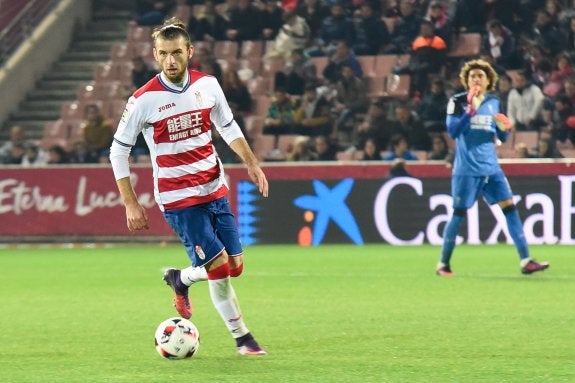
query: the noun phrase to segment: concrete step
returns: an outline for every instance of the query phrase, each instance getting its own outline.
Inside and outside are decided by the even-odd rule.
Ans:
[[[36,89],[30,93],[26,99],[26,100],[31,101],[60,100],[58,101],[74,101],[77,97],[78,89]]]
[[[13,121],[24,120],[57,120],[61,115],[60,108],[52,109],[41,109],[37,108],[31,109],[26,109],[20,108],[15,112],[11,114],[11,118]]]
[[[43,137],[44,129],[45,125],[50,122],[54,121],[56,120],[44,120],[22,119],[11,119],[9,126],[19,125],[26,131],[26,135],[28,139],[37,140],[41,139]]]
[[[94,70],[82,71],[77,71],[61,71],[51,72],[44,76],[43,81],[63,81],[72,80],[76,81],[89,82],[93,80],[94,76]]]
[[[61,57],[60,61],[87,61],[100,62],[109,61],[111,54],[110,50],[105,51],[71,51],[64,53]]]
[[[23,110],[52,110],[50,111],[56,110],[60,111],[63,101],[61,100],[48,100],[42,99],[30,100],[28,99],[20,104],[20,109]]]

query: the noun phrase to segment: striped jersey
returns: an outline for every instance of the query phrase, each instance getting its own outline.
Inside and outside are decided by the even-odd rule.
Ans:
[[[142,133],[149,148],[153,171],[155,200],[162,211],[183,208],[212,201],[225,195],[228,190],[223,168],[212,142],[212,122],[227,143],[243,136],[233,116],[222,90],[215,77],[193,70],[188,70],[182,85],[178,86],[168,81],[164,74],[160,73],[132,95],[128,101],[114,137],[115,142],[124,146],[133,146],[139,133]]]
[[[500,112],[500,100],[492,94],[486,93],[484,98],[475,115],[471,116],[465,112],[467,105],[466,92],[452,96],[448,104],[446,121],[447,131],[456,143],[453,171],[454,175],[488,176],[501,171],[497,156],[495,139],[505,142],[509,136],[509,132],[501,132],[496,126],[493,116]]]

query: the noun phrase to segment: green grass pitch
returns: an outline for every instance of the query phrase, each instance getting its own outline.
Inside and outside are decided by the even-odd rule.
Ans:
[[[212,305],[206,283],[197,284],[190,289],[194,307],[193,320],[201,332],[201,348],[192,360],[172,361],[162,359],[153,348],[153,334],[160,321],[175,316],[170,289],[161,280],[161,268],[168,266],[186,267],[188,259],[179,245],[145,245],[96,248],[4,248],[0,250],[0,381],[5,383],[22,382],[116,382],[303,382],[575,382],[575,253],[570,246],[534,246],[531,251],[541,260],[549,260],[552,268],[538,275],[521,276],[514,246],[458,246],[452,264],[457,277],[445,279],[433,275],[440,248],[431,246],[413,247],[393,247],[384,245],[299,247],[291,246],[253,246],[246,248],[245,274],[233,281],[248,327],[270,354],[264,357],[237,356],[233,341]]]

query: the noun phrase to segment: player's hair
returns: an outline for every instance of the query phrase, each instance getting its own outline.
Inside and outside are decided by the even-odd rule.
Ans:
[[[466,90],[468,90],[468,77],[471,70],[478,69],[484,71],[489,81],[489,84],[487,88],[488,91],[494,91],[495,89],[498,78],[497,74],[493,68],[487,61],[481,59],[477,59],[466,62],[460,72],[459,77],[461,83]]]
[[[152,33],[152,37],[155,43],[157,39],[174,40],[180,37],[184,38],[186,42],[186,45],[188,48],[192,45],[190,37],[186,29],[186,27],[183,21],[176,17],[170,17],[172,18],[166,19],[162,25],[155,28]]]

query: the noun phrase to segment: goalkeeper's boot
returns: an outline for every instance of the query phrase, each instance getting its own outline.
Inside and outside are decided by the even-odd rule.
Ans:
[[[546,269],[550,266],[548,262],[543,262],[539,263],[533,260],[528,260],[530,261],[523,266],[522,266],[521,270],[522,274],[528,275],[537,272],[542,271]]]
[[[237,339],[236,340],[238,353],[242,355],[255,355],[260,356],[267,355],[267,352],[258,344],[250,333],[247,334]]]
[[[449,265],[439,264],[436,269],[436,273],[438,276],[449,277],[454,276],[454,274],[451,269]]]
[[[183,283],[180,278],[180,270],[171,268],[171,269],[166,270],[163,276],[163,280],[173,289],[175,295],[174,300],[174,305],[176,309],[180,316],[186,319],[190,318],[192,314],[192,310],[188,295],[188,286]]]

